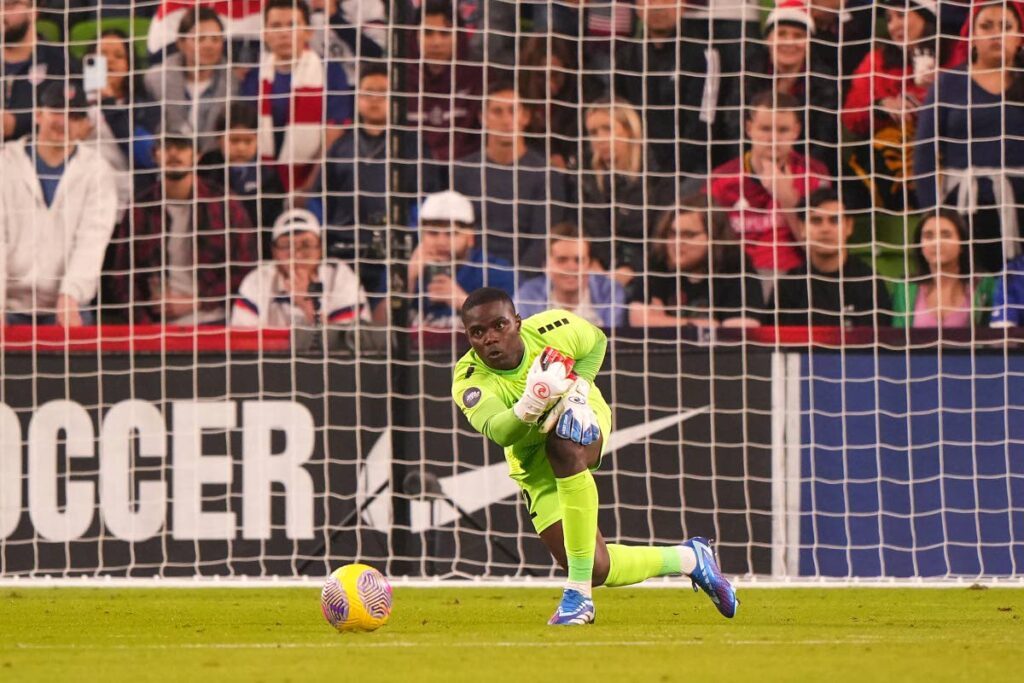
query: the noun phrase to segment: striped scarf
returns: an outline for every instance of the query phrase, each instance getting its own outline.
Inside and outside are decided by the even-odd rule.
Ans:
[[[262,159],[290,165],[306,164],[317,159],[321,151],[324,128],[325,94],[325,67],[314,51],[306,49],[292,71],[291,92],[291,104],[288,110],[289,119],[284,128],[284,137],[280,150],[275,153],[274,123],[272,113],[272,90],[275,73],[276,58],[269,53],[263,57],[260,67],[260,122],[258,134],[258,149]]]

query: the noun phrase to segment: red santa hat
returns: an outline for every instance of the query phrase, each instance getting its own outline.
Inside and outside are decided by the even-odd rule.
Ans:
[[[997,0],[983,0],[974,2],[970,14],[962,26],[960,34],[960,40],[953,46],[949,58],[944,66],[949,67],[959,66],[967,61],[969,53],[971,31],[978,13],[984,8],[995,5],[1002,6]],[[1012,0],[1005,3],[1006,7],[1014,10],[1018,17],[1021,27],[1024,27],[1024,3]]]
[[[814,34],[815,26],[804,0],[782,0],[767,17],[764,28],[765,35],[770,33],[776,25],[781,24],[795,25],[806,29],[809,34]]]

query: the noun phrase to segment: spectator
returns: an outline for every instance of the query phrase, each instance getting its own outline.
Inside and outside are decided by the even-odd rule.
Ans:
[[[867,326],[888,326],[890,322],[891,301],[887,290],[868,265],[848,255],[847,242],[853,230],[853,220],[832,188],[822,188],[812,193],[806,202],[805,233],[808,263],[792,269],[780,278],[777,287],[775,314],[780,325]]]
[[[208,183],[226,188],[228,196],[243,203],[250,220],[250,224],[258,229],[263,238],[264,253],[268,253],[271,245],[271,227],[284,209],[286,195],[278,174],[273,169],[259,163],[257,152],[258,113],[250,102],[233,101],[217,123],[219,147],[200,158],[200,173]]]
[[[65,47],[45,43],[37,36],[35,0],[3,0],[0,9],[3,31],[2,58],[0,62],[0,76],[3,84],[2,117],[3,134],[2,140],[15,140],[33,132],[32,116],[42,85],[51,82],[63,83],[65,75],[79,70],[68,55]]]
[[[495,81],[490,87],[484,103],[484,119],[485,141],[483,151],[468,156],[453,171],[453,189],[473,199],[476,215],[481,217],[482,245],[486,255],[506,260],[518,266],[539,267],[544,257],[544,240],[549,225],[559,222],[566,206],[566,192],[563,175],[548,168],[546,158],[527,148],[523,133],[530,120],[529,112],[510,83],[506,81]]]
[[[794,230],[799,228],[799,220],[795,212],[804,197],[813,191],[828,184],[826,167],[819,161],[801,154],[794,149],[794,144],[801,136],[799,102],[790,95],[764,92],[751,99],[744,127],[751,144],[747,153],[713,170],[710,189],[716,204],[729,209],[731,222],[756,270],[763,273],[783,272],[801,265],[804,259],[801,251],[794,242]]]
[[[344,323],[370,317],[365,295],[357,277],[350,267],[342,262],[323,258],[322,229],[314,214],[304,209],[290,209],[277,219],[272,230],[273,260],[251,271],[241,282],[231,315],[231,326],[255,328],[270,327],[315,326]]]
[[[717,73],[741,75],[747,71],[750,63],[763,49],[760,44],[760,3],[748,0],[663,0],[687,6],[687,10],[683,25],[683,39],[700,45],[701,50],[712,50],[713,71]]]
[[[342,66],[349,83],[357,82],[357,63],[367,59],[379,60],[383,58],[387,37],[385,9],[383,0],[308,0],[311,13],[312,38],[309,45],[324,61],[338,61]]]
[[[940,210],[927,216],[921,223],[913,253],[917,264],[918,276],[903,282],[896,282],[893,288],[894,326],[900,328],[959,328],[970,327],[974,324],[985,324],[995,284],[993,277],[971,277],[969,236],[964,221],[955,211]]]
[[[841,162],[837,121],[841,106],[834,63],[813,63],[809,62],[811,39],[816,27],[803,0],[786,0],[768,15],[765,25],[765,40],[768,48],[763,57],[751,59],[748,72],[743,76],[747,102],[761,92],[785,93],[793,96],[801,104],[804,138],[798,146],[801,151],[825,163],[833,177],[837,175]]]
[[[97,149],[114,171],[118,197],[119,218],[128,208],[132,196],[133,172],[153,168],[153,133],[160,128],[160,107],[149,99],[141,74],[134,67],[134,49],[128,36],[116,29],[108,29],[101,34],[99,42],[90,48],[90,54],[100,54],[106,61],[107,78],[105,86],[98,92],[89,93],[90,99],[99,102],[99,114],[86,137],[95,143]]]
[[[112,171],[97,151],[76,143],[76,129],[84,123],[88,105],[79,83],[48,82],[41,90],[36,116],[37,134],[6,143],[0,151],[0,263],[0,320],[10,324],[25,323],[72,325],[92,324],[95,318],[88,308],[96,293],[104,253],[116,221],[117,195]]]
[[[722,70],[718,48],[708,46],[707,40],[683,36],[683,4],[676,0],[638,0],[639,39],[616,39],[615,94],[626,99],[641,111],[657,167],[666,172],[677,171],[689,178],[703,180],[709,170],[737,155],[740,144],[736,115],[729,116],[729,105],[739,100],[739,70]]]
[[[990,326],[1000,328],[1024,326],[1024,255],[1020,255],[1006,264],[1005,271],[996,277],[996,284],[993,296],[993,307]]]
[[[763,310],[762,288],[755,277],[753,268],[729,223],[728,214],[712,204],[706,194],[698,194],[681,200],[678,208],[665,212],[658,223],[653,240],[653,256],[647,282],[647,298],[632,302],[629,314],[631,325],[641,327],[682,326],[686,325],[739,327],[760,325],[758,317]]]
[[[338,140],[328,153],[324,172],[314,185],[315,197],[308,206],[312,211],[321,213],[328,228],[327,241],[329,249],[338,246],[351,249],[356,245],[369,243],[373,229],[381,229],[388,224],[389,204],[395,197],[402,197],[411,207],[415,205],[420,194],[434,192],[448,185],[443,168],[430,164],[430,149],[418,142],[416,134],[409,130],[391,128],[389,118],[389,73],[383,64],[368,62],[362,64],[356,100],[358,116],[353,130]],[[400,174],[397,184],[388,174],[397,168]]]
[[[104,302],[114,304],[113,316],[129,323],[203,324],[225,322],[230,300],[245,275],[257,261],[257,241],[244,206],[236,200],[225,198],[219,188],[198,176],[195,170],[195,140],[184,135],[166,135],[156,154],[163,180],[143,192],[116,232],[107,256]]]
[[[224,26],[219,15],[210,7],[194,7],[184,13],[178,26],[177,53],[166,58],[163,63],[151,67],[145,75],[144,82],[150,98],[162,104],[165,129],[197,136],[200,155],[217,148],[216,124],[223,115],[228,101],[237,92],[237,84],[225,58],[225,41]]]
[[[637,273],[641,272],[648,260],[645,247],[658,216],[675,201],[673,185],[669,177],[658,175],[653,156],[645,169],[644,134],[639,114],[626,102],[603,99],[587,108],[585,120],[590,156],[581,172],[582,223],[593,256],[605,270],[610,270],[618,283],[629,290]]]
[[[810,48],[810,65],[835,66],[835,71],[840,77],[841,96],[845,97],[849,89],[849,77],[861,63],[870,50],[874,23],[873,3],[860,0],[810,0],[810,13],[814,23],[813,38]]]
[[[524,41],[520,57],[520,77],[521,91],[531,114],[527,130],[529,146],[548,159],[550,165],[559,169],[576,168],[578,163],[580,101],[577,82],[581,80],[576,64],[576,46],[569,40],[557,37],[531,36]]]
[[[523,318],[553,308],[562,308],[573,312],[596,325],[608,329],[624,325],[627,321],[626,291],[611,277],[601,272],[593,272],[590,265],[593,259],[590,253],[590,243],[575,224],[561,223],[552,227],[549,240],[545,274],[527,281],[519,288],[516,305],[517,311]]]
[[[514,275],[508,262],[485,255],[483,251],[475,246],[475,212],[469,199],[457,192],[446,191],[429,195],[420,210],[420,242],[410,258],[407,274],[408,291],[419,295],[415,301],[414,322],[422,327],[453,328],[459,324],[462,305],[469,292],[484,286],[496,287],[505,290],[510,296],[514,295]]]
[[[1017,206],[1024,201],[1024,78],[1021,55],[1024,10],[1016,3],[987,2],[974,6],[971,17],[971,57],[961,69],[942,72],[926,104],[921,120],[915,157],[915,171],[921,175],[916,188],[920,205],[926,208],[941,206],[955,207],[967,220],[973,253],[972,273],[1001,271],[1004,261],[1020,255],[1020,218]]]
[[[581,2],[577,0],[554,0],[554,2],[532,3],[533,13],[533,30],[541,35],[578,40],[583,45],[582,56],[585,70],[590,74],[590,79],[600,81],[601,92],[608,90],[608,79],[612,70],[610,60],[614,39],[630,37],[633,33],[634,21],[633,0],[618,2]]]
[[[236,64],[251,64],[258,57],[261,35],[261,10],[265,0],[162,0],[153,17],[147,37],[147,46],[150,64],[160,63],[165,57],[165,51],[172,54],[176,49],[180,23],[186,15],[194,13],[197,5],[210,8],[219,16],[224,28],[223,33],[231,37],[231,61]],[[153,11],[148,2],[140,5],[139,0],[132,0],[132,14],[136,16],[148,14]]]
[[[842,116],[843,125],[856,137],[868,140],[853,151],[849,161],[850,168],[862,182],[866,196],[856,204],[866,206],[880,206],[896,212],[913,206],[913,143],[921,106],[937,73],[935,0],[887,0],[885,14],[890,40],[867,55],[855,71]]]
[[[442,161],[457,160],[479,148],[479,134],[480,102],[483,92],[483,71],[481,65],[469,59],[467,37],[461,32],[456,32],[452,5],[449,0],[425,0],[422,9],[416,49],[417,58],[407,67],[405,99],[408,119],[424,137],[433,157]]]
[[[264,6],[264,41],[266,50],[259,67],[250,72],[243,83],[241,91],[244,96],[258,99],[260,118],[258,137],[259,154],[265,162],[276,163],[285,190],[304,188],[322,155],[343,133],[343,126],[352,120],[352,98],[349,83],[339,62],[328,62],[325,69],[323,60],[308,46],[311,37],[308,6],[299,0],[267,0]]]

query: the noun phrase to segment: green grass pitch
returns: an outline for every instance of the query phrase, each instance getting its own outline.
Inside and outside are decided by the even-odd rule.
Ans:
[[[342,635],[333,631],[320,614],[318,589],[138,589],[0,588],[0,681],[323,681],[361,683],[384,681],[652,681],[765,680],[810,681],[1024,681],[1024,591],[1017,589],[742,589],[742,606],[735,621],[721,618],[707,599],[686,589],[599,589],[596,595],[598,621],[592,626],[554,629],[544,623],[556,605],[557,589],[478,588],[396,589],[392,621],[378,632]]]

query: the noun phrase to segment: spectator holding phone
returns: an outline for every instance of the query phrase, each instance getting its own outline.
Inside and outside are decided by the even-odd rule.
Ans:
[[[497,287],[514,296],[514,274],[508,261],[492,257],[486,257],[481,249],[475,246],[476,238],[475,213],[472,203],[462,194],[451,190],[428,195],[420,210],[420,241],[409,262],[407,274],[407,286],[410,293],[419,294],[412,319],[422,327],[449,328],[457,326],[462,305],[469,292],[484,286]]]

